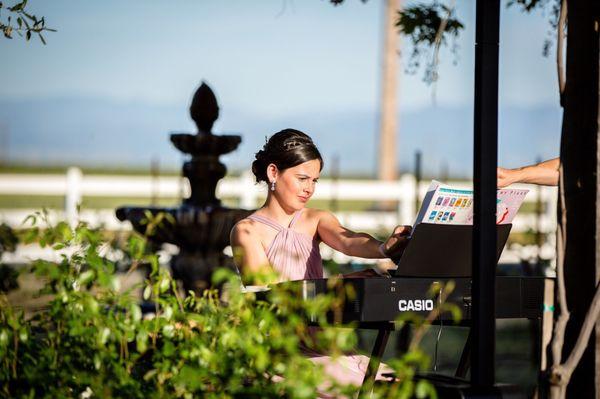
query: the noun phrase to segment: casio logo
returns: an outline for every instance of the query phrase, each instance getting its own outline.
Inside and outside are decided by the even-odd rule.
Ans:
[[[410,300],[400,299],[398,305],[399,311],[429,311],[433,310],[434,305],[434,301],[431,299],[424,300],[418,299],[414,300]]]

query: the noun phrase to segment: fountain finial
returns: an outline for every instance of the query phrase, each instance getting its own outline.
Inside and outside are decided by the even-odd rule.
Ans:
[[[212,127],[219,115],[219,108],[215,94],[209,86],[203,81],[201,85],[195,93],[189,109],[191,118],[194,120],[198,129],[198,134],[212,134]]]

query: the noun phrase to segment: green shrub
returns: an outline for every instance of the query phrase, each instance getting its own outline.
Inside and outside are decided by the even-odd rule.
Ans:
[[[328,386],[328,394],[352,396],[355,388],[336,384],[299,352],[301,340],[336,357],[356,346],[356,337],[352,329],[333,328],[328,322],[326,314],[337,309],[342,301],[340,296],[323,296],[310,301],[302,301],[287,289],[273,289],[262,297],[242,292],[237,276],[223,268],[215,274],[215,286],[226,283],[226,303],[216,289],[206,290],[201,298],[190,293],[183,298],[167,270],[159,265],[158,256],[150,250],[144,236],[132,235],[123,249],[122,257],[135,267],[142,264],[150,266],[150,273],[142,288],[144,300],[153,305],[153,312],[145,315],[132,289],[120,290],[114,248],[104,239],[101,231],[82,223],[73,229],[63,222],[51,227],[43,213],[31,216],[32,227],[27,235],[27,240],[51,247],[60,253],[60,262],[34,261],[31,270],[46,283],[40,294],[49,294],[51,299],[45,309],[27,317],[18,307],[8,303],[6,296],[0,295],[0,396],[13,398],[28,397],[58,397],[189,398],[193,397],[214,398],[314,398],[318,387]],[[435,392],[425,383],[414,384],[411,378],[417,370],[427,368],[428,358],[415,347],[402,358],[389,362],[401,380],[376,387],[373,397],[435,396]],[[316,336],[309,334],[306,321],[309,315],[318,319],[321,328]],[[35,224],[42,217],[47,226],[40,230]]]

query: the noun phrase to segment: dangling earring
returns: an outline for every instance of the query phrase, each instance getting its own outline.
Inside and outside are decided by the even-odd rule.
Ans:
[[[271,191],[275,191],[275,180],[273,180],[271,184]]]

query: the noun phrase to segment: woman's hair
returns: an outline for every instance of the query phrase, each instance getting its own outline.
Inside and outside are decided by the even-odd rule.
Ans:
[[[276,133],[271,136],[262,149],[255,154],[255,159],[252,164],[252,171],[256,178],[257,183],[263,181],[268,182],[266,171],[268,165],[274,163],[280,171],[293,167],[308,161],[318,159],[320,163],[320,171],[323,167],[323,160],[320,153],[310,137],[304,133],[298,130],[288,128]]]

